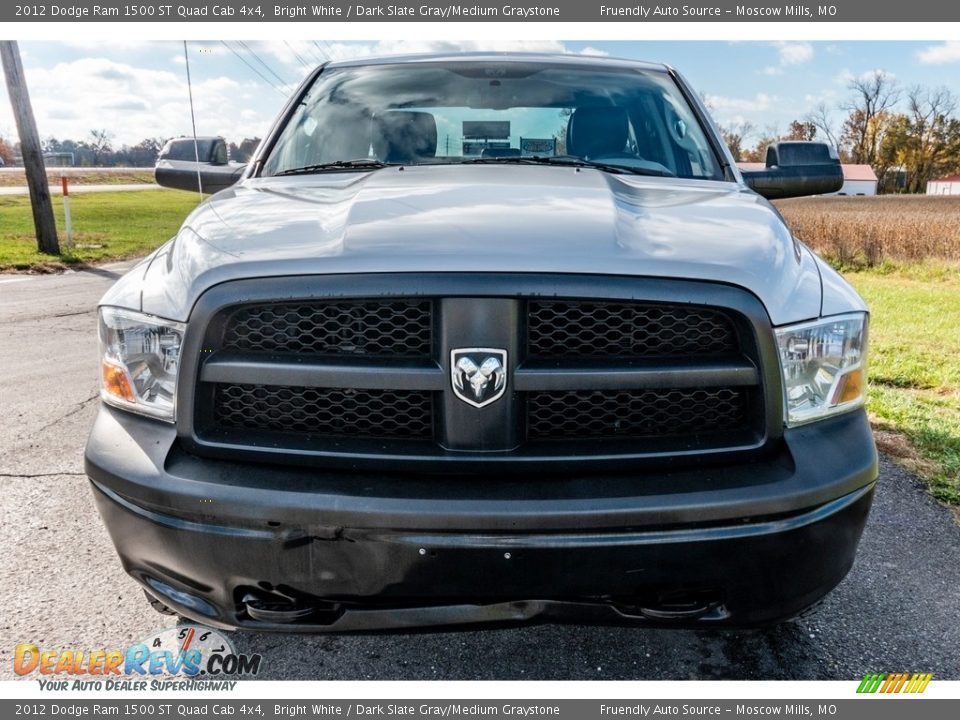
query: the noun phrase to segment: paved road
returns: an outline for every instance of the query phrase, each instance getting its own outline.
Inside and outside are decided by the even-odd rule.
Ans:
[[[351,636],[234,635],[239,650],[264,654],[263,669],[268,678],[369,679],[722,679],[852,679],[868,671],[927,671],[940,678],[960,679],[960,530],[949,512],[932,501],[911,475],[884,461],[880,489],[854,570],[815,617],[779,628],[755,632],[675,631],[547,625],[476,632]],[[150,611],[136,585],[123,574],[93,504],[82,469],[81,451],[97,404],[94,303],[119,272],[115,266],[57,276],[0,276],[0,405],[3,415],[0,438],[0,678],[10,678],[14,643],[30,641],[51,648],[121,647],[174,620]]]

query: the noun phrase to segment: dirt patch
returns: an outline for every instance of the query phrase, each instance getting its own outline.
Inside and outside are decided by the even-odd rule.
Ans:
[[[29,267],[13,267],[4,269],[3,272],[8,273],[45,275],[62,273],[70,267],[75,267],[60,261],[51,261],[47,262],[30,263]]]
[[[874,427],[873,432],[878,450],[893,459],[899,464],[914,473],[928,477],[936,473],[937,465],[929,460],[925,459],[903,434],[888,428]]]

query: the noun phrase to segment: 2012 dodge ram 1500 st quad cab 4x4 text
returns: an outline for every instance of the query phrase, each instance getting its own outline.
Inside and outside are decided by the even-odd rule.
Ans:
[[[162,155],[156,174],[162,185],[218,191],[191,213],[176,236],[131,270],[104,296],[99,311],[103,403],[86,448],[86,466],[98,507],[125,567],[156,604],[215,627],[299,631],[375,629],[549,619],[675,625],[760,625],[795,616],[827,594],[848,573],[871,504],[878,462],[864,409],[867,311],[859,296],[790,232],[768,199],[837,190],[842,179],[835,153],[817,142],[772,145],[764,171],[740,173],[698,97],[672,68],[630,61],[570,56],[477,54],[348,61],[321,66],[305,80],[247,166],[229,165],[219,139],[205,138],[201,163]]]

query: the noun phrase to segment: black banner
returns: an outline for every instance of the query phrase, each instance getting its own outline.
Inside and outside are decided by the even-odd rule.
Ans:
[[[776,717],[845,720],[935,720],[958,716],[960,701],[881,698],[830,700],[674,700],[544,700],[540,699],[504,700],[333,700],[289,699],[285,701],[238,699],[227,696],[222,699],[172,699],[141,696],[129,699],[82,700],[0,701],[0,718],[32,717],[39,720],[58,718],[94,718],[114,716],[145,718],[202,718],[215,717],[219,720],[266,720],[300,718],[307,720],[462,720],[482,717],[515,720],[661,720],[665,718],[765,718]]]
[[[616,23],[685,22],[948,22],[960,20],[960,4],[931,0],[917,0],[907,3],[890,0],[833,0],[827,3],[794,4],[730,1],[648,3],[631,0],[549,0],[542,4],[521,0],[455,3],[443,0],[369,1],[320,0],[316,2],[261,2],[254,0],[193,1],[181,4],[148,0],[137,2],[67,0],[63,2],[5,3],[0,8],[0,22],[263,22],[364,22],[403,21],[428,22],[598,22]]]

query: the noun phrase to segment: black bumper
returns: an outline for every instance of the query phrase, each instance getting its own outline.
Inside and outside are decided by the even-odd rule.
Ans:
[[[848,572],[870,508],[878,458],[863,411],[786,432],[780,450],[755,462],[624,475],[534,477],[422,477],[234,463],[193,457],[177,447],[173,427],[103,407],[87,445],[86,464],[98,506],[126,570],[156,597],[189,618],[214,626],[287,631],[343,631],[551,619],[638,623],[761,625],[793,616],[828,593]]]

